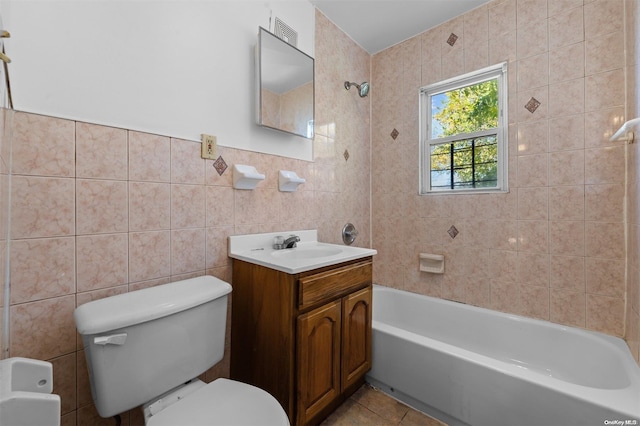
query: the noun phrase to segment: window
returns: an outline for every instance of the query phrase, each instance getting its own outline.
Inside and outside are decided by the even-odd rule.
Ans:
[[[504,192],[508,191],[507,166],[507,123],[506,110],[507,100],[506,77],[506,62],[458,77],[420,88],[420,105],[421,173],[420,192],[424,194],[439,193]]]

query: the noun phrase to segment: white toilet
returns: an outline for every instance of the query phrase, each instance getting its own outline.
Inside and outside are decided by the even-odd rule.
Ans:
[[[196,377],[220,361],[224,353],[227,307],[227,295],[232,291],[229,284],[211,276],[204,276],[100,299],[80,306],[73,312],[77,328],[82,337],[95,405],[101,417],[111,417],[143,404],[146,425],[156,426],[197,425],[289,425],[287,415],[276,399],[266,392],[251,385],[225,379],[219,379],[207,384]]]

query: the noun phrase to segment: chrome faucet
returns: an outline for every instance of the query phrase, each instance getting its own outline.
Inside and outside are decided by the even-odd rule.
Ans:
[[[300,241],[300,237],[295,235],[291,235],[286,239],[285,239],[283,244],[283,248],[288,249],[296,247],[297,245],[296,243]]]

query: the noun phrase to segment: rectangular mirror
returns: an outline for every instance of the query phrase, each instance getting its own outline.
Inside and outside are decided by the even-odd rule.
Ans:
[[[260,26],[256,51],[257,103],[257,121],[259,125],[308,138],[313,138],[314,114],[314,59],[298,49],[277,37]]]

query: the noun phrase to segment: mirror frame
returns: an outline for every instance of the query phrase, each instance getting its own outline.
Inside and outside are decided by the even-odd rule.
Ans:
[[[315,67],[314,58],[308,55],[294,46],[281,39],[263,27],[259,27],[258,32],[258,41],[255,54],[256,58],[256,121],[259,126],[268,128],[308,139],[313,139],[314,135],[315,113]],[[311,108],[311,119],[312,125],[310,131],[310,135],[299,133],[281,128],[265,123],[263,119],[263,110],[262,106],[263,98],[262,94],[263,84],[263,67],[262,63],[263,59],[263,37],[271,37],[276,41],[283,44],[286,50],[290,49],[292,54],[299,55],[304,59],[304,57],[308,58],[311,62],[311,81],[312,85]]]

